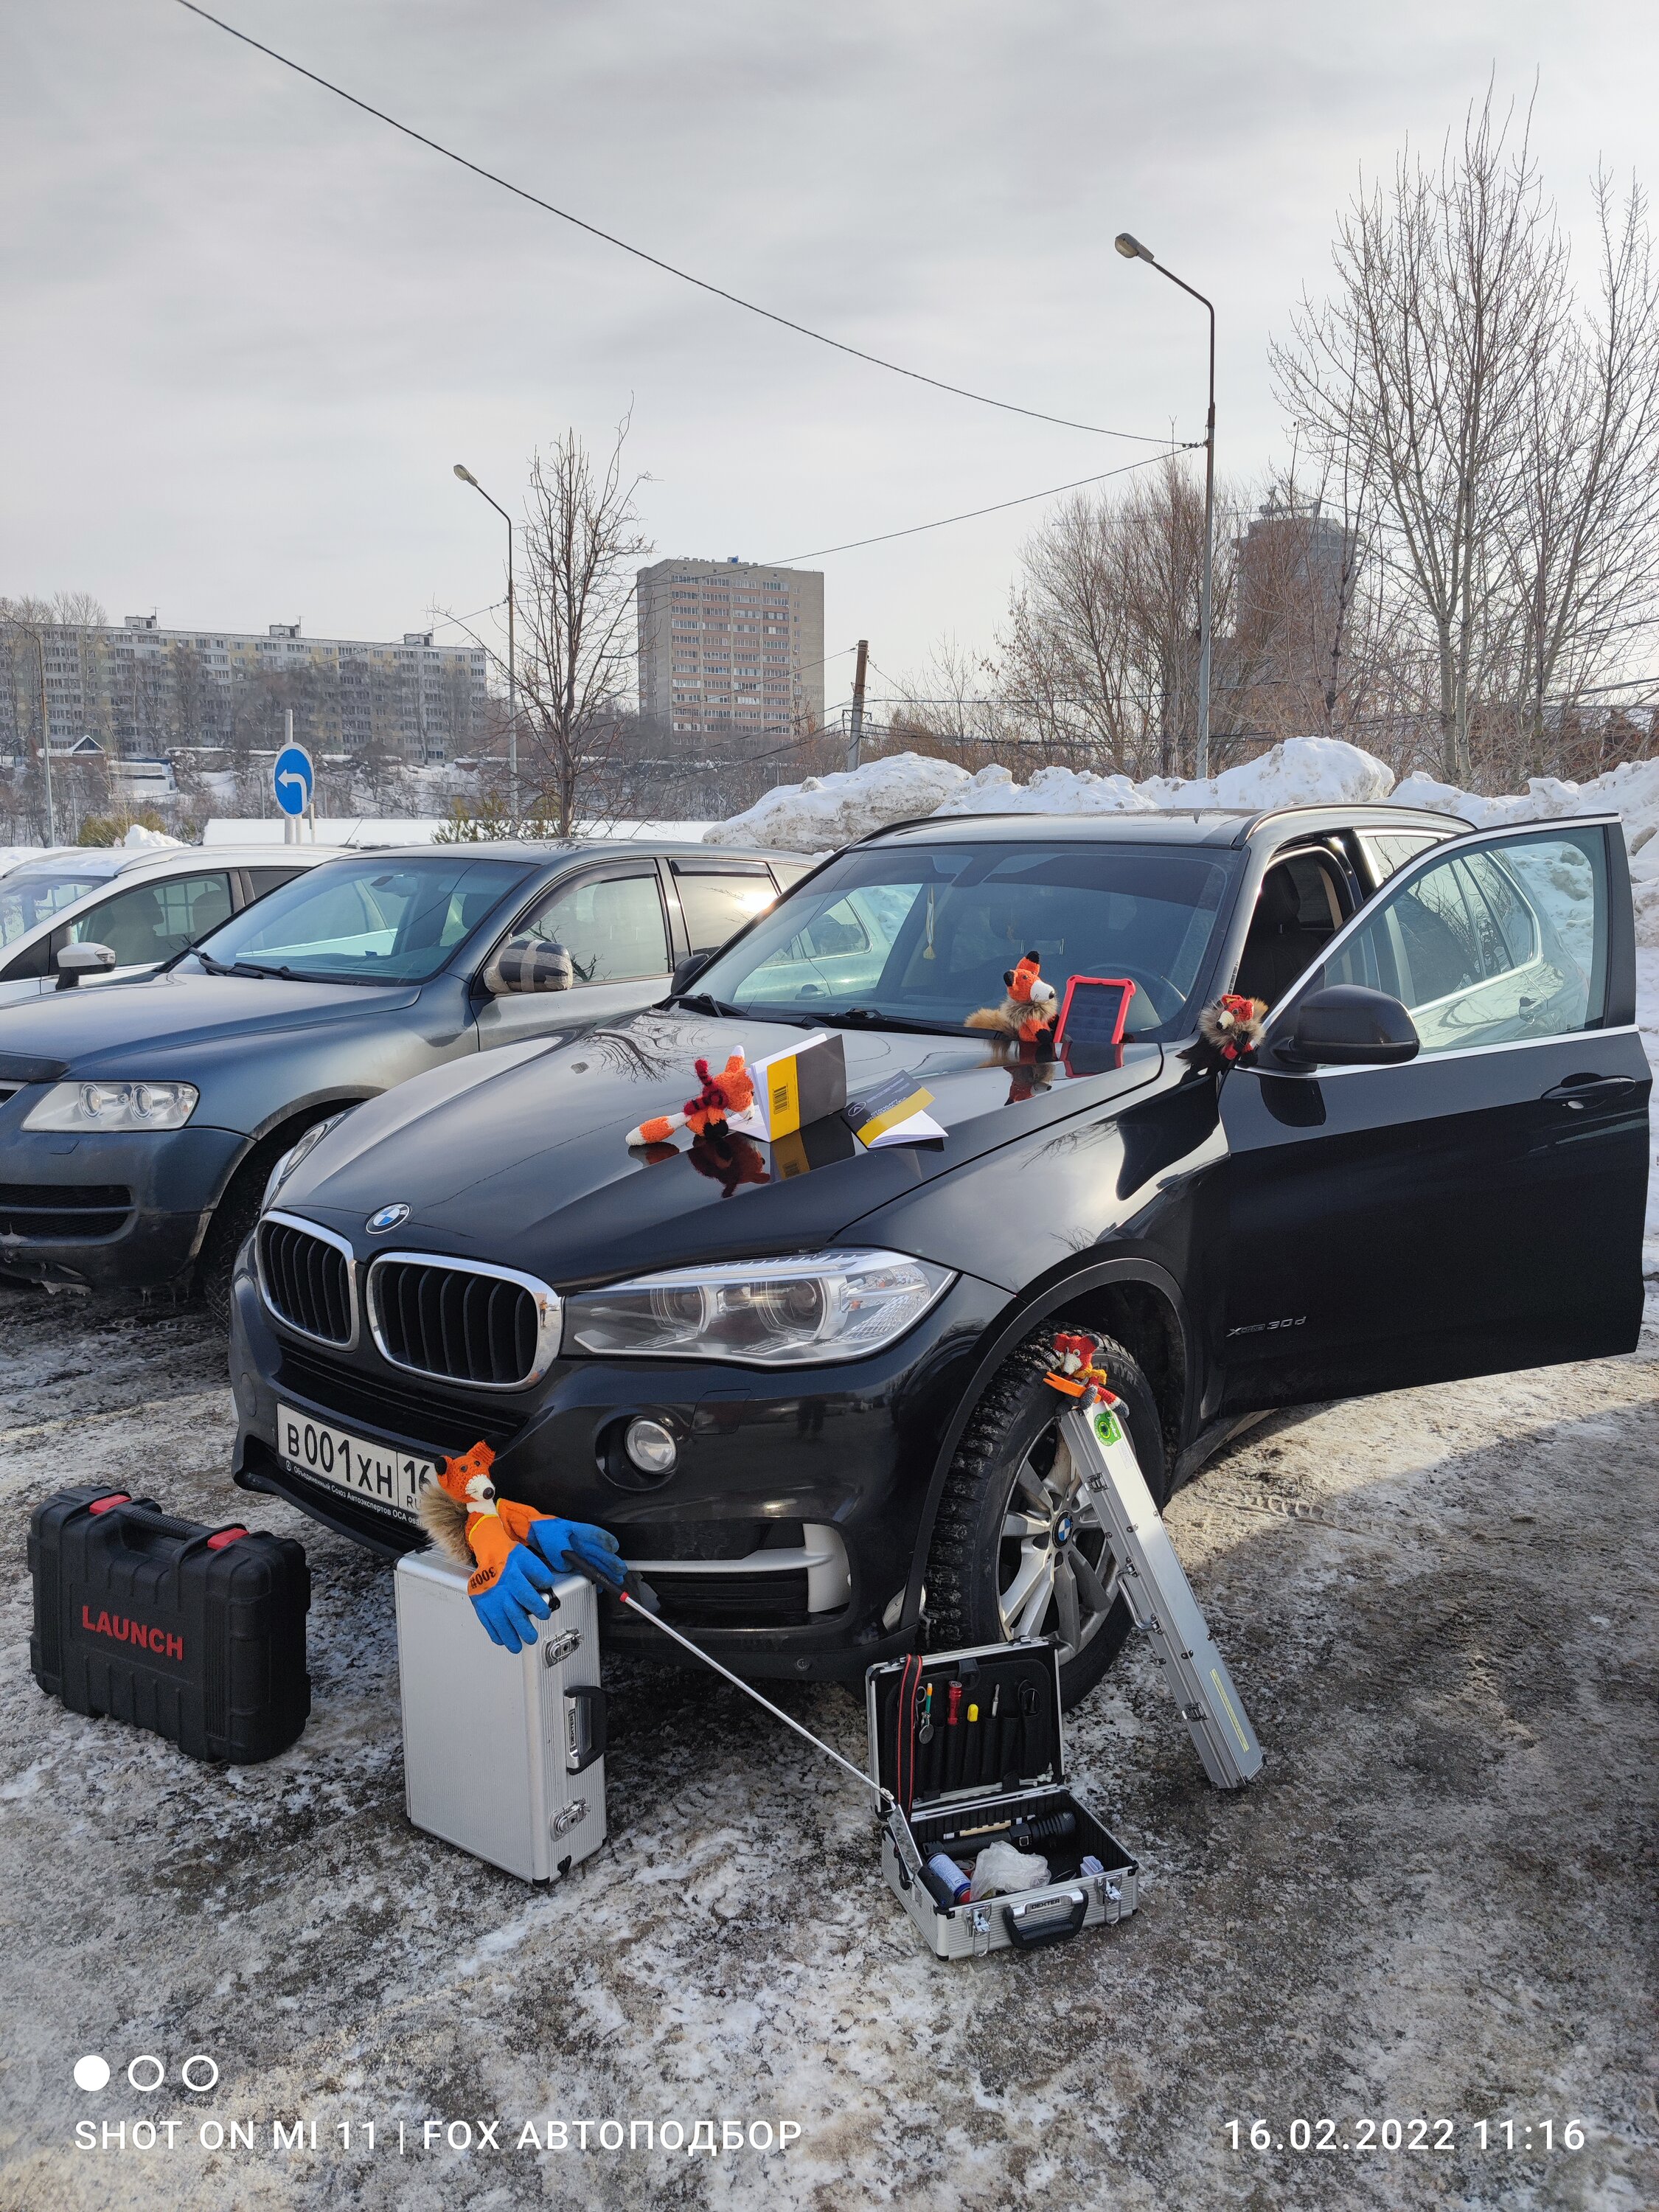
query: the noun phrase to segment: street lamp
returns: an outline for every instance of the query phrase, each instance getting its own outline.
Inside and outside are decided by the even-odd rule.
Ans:
[[[518,832],[520,818],[514,613],[514,526],[511,516],[483,489],[464,465],[455,464],[453,471],[459,479],[477,490],[506,521],[507,532],[507,599],[508,642],[509,717],[509,811],[514,833]]]
[[[1127,231],[1115,237],[1115,250],[1126,258],[1144,260],[1205,307],[1209,317],[1209,390],[1205,444],[1206,458],[1205,541],[1201,585],[1199,725],[1195,767],[1199,780],[1207,779],[1209,770],[1212,627],[1212,586],[1214,524],[1215,316],[1212,302],[1158,262],[1150,250]]]

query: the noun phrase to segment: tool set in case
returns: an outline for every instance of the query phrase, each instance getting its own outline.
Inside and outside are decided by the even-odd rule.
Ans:
[[[884,1823],[882,1863],[884,1875],[937,1956],[959,1959],[1009,1948],[1033,1949],[1129,1916],[1137,1905],[1138,1863],[1066,1785],[1057,1651],[1048,1640],[1031,1640],[892,1661],[869,1669],[866,1683],[871,1774],[895,1802]],[[1000,1841],[1047,1858],[1051,1879],[1046,1887],[971,1901],[954,1898],[981,1850]]]
[[[536,1644],[514,1655],[487,1638],[467,1594],[468,1576],[437,1552],[403,1556],[394,1576],[408,1814],[412,1824],[529,1881],[556,1879],[605,1841],[605,1720],[594,1585],[579,1575],[561,1577],[552,1588],[552,1618],[538,1624]]]
[[[74,1712],[115,1718],[155,1732],[198,1759],[251,1764],[270,1757],[295,1742],[311,1710],[305,1635],[311,1583],[303,1548],[293,1540],[232,1526],[216,1529],[170,1517],[149,1501],[100,1488],[72,1488],[43,1500],[32,1515],[27,1550],[34,1601],[30,1663],[38,1684]]]

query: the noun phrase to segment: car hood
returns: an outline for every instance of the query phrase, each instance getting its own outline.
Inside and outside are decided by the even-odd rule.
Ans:
[[[0,1061],[14,1059],[57,1065],[60,1073],[123,1075],[170,1073],[173,1054],[221,1039],[277,1033],[324,1021],[386,1012],[413,1002],[419,991],[408,984],[381,988],[271,977],[216,976],[199,970],[179,969],[139,980],[50,993],[0,1010]],[[144,1067],[134,1058],[134,1048],[143,1048]]]
[[[1095,1073],[1053,1065],[1051,1088],[1032,1090],[1030,1068],[997,1056],[985,1038],[843,1030],[850,1095],[908,1071],[933,1094],[930,1112],[948,1131],[943,1142],[863,1151],[836,1115],[777,1147],[742,1140],[725,1152],[681,1132],[672,1148],[629,1149],[625,1134],[647,1117],[678,1108],[696,1087],[695,1060],[721,1065],[734,1048],[753,1060],[800,1042],[800,1028],[658,1009],[551,1048],[492,1054],[461,1070],[438,1069],[356,1109],[301,1164],[277,1202],[362,1240],[368,1216],[390,1204],[410,1208],[386,1249],[448,1250],[530,1271],[565,1290],[639,1271],[726,1257],[818,1248],[871,1211],[985,1152],[1150,1084],[1163,1066],[1159,1046],[1128,1044]]]

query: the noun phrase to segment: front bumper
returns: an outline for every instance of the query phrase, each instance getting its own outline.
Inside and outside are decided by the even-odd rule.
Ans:
[[[471,1394],[425,1385],[382,1361],[372,1345],[327,1353],[274,1322],[262,1302],[246,1248],[234,1280],[231,1365],[240,1422],[234,1479],[244,1487],[276,1492],[333,1528],[389,1555],[422,1542],[417,1526],[284,1465],[276,1450],[276,1403],[422,1456],[463,1450],[482,1437],[496,1450],[495,1478],[503,1493],[538,1508],[610,1528],[629,1560],[646,1559],[665,1617],[736,1669],[753,1676],[847,1677],[915,1644],[916,1621],[891,1608],[908,1583],[939,1443],[1006,1293],[964,1276],[919,1325],[884,1355],[820,1369],[773,1373],[719,1363],[558,1360],[540,1383],[523,1394]],[[648,1486],[620,1452],[621,1429],[643,1413],[671,1427],[681,1446],[674,1472]],[[609,1642],[659,1659],[672,1655],[670,1640],[607,1605]]]
[[[238,1132],[191,1124],[179,1130],[76,1136],[21,1127],[28,1093],[23,1092],[0,1114],[0,1273],[33,1281],[109,1289],[147,1289],[169,1285],[186,1273],[196,1257],[214,1207],[248,1139]]]

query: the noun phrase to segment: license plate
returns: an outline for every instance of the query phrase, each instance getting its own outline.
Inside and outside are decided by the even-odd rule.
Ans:
[[[366,1438],[279,1404],[277,1409],[277,1455],[292,1472],[329,1484],[407,1520],[416,1521],[417,1492],[436,1478],[434,1461],[407,1453],[391,1444]]]

